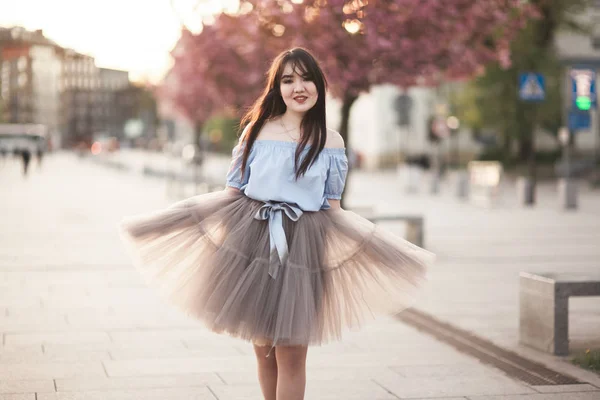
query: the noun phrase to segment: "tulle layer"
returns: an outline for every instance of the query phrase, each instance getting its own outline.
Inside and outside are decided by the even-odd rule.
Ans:
[[[221,191],[187,199],[168,208],[148,215],[127,218],[121,225],[122,235],[134,254],[136,265],[149,283],[180,308],[203,321],[210,329],[257,343],[268,343],[282,345],[315,345],[339,339],[345,329],[358,327],[378,314],[396,313],[410,305],[424,280],[427,266],[435,258],[432,254],[379,228],[364,218],[345,210],[306,212],[295,222],[284,215],[283,224],[289,250],[286,264],[279,267],[275,278],[270,273],[270,246],[268,222],[254,218],[262,204],[239,193]]]

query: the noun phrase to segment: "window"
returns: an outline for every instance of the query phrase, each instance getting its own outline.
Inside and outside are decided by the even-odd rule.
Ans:
[[[21,56],[18,60],[18,67],[19,71],[25,71],[27,66],[27,59],[25,56]]]

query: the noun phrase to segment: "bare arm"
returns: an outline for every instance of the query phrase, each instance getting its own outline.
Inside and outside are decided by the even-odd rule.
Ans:
[[[329,199],[327,200],[331,207],[331,209],[341,209],[340,200]]]
[[[345,148],[345,144],[343,139],[339,133],[331,129],[328,129],[328,133],[327,137],[326,148]],[[334,199],[326,199],[330,205],[332,210],[341,209],[340,200]]]

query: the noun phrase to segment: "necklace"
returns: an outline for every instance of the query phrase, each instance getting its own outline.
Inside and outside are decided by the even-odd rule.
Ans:
[[[283,134],[284,133],[289,137],[295,142],[297,142],[299,138],[296,138],[289,134],[290,131],[294,131],[295,129],[296,128],[291,129],[287,129],[284,123],[282,118],[280,118],[280,124],[284,130]]]

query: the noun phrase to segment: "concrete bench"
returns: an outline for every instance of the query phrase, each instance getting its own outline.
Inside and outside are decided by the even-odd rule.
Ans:
[[[520,272],[520,316],[519,339],[522,344],[557,355],[568,355],[569,351],[568,326],[569,296],[600,296],[600,276],[579,276],[571,274],[537,274]]]
[[[365,218],[374,223],[386,221],[403,221],[407,223],[406,234],[406,240],[420,247],[424,248],[424,220],[422,216],[410,215],[379,215],[375,216],[368,216]]]
[[[407,224],[406,235],[406,240],[420,247],[424,248],[424,217],[419,215],[397,214],[386,214],[378,215],[374,214],[372,207],[353,207],[348,210],[355,212],[365,218],[374,223],[388,221],[402,221]]]

